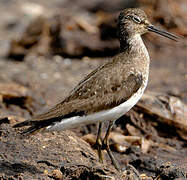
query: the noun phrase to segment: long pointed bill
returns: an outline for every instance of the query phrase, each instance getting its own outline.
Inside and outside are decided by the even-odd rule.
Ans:
[[[151,25],[149,27],[148,25],[148,30],[152,32],[154,32],[168,38],[174,40],[175,41],[179,41],[177,40],[181,38],[173,34],[166,31],[157,29],[155,26]]]

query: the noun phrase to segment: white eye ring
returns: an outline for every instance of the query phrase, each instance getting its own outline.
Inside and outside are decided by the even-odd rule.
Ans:
[[[135,22],[140,24],[141,23],[141,19],[137,16],[135,17],[134,15],[132,18],[134,22],[135,20]]]

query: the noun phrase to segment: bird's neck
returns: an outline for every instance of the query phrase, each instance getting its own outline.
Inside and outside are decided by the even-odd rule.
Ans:
[[[149,61],[149,55],[144,43],[140,35],[138,34],[136,34],[132,36],[125,35],[127,36],[123,36],[123,38],[120,38],[120,51],[121,53],[126,52],[124,53],[132,55],[133,58],[133,55],[136,55],[136,57],[143,57]]]

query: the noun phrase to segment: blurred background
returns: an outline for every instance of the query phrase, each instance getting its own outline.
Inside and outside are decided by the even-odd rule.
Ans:
[[[164,29],[181,37],[180,41],[176,42],[152,33],[147,33],[143,38],[151,58],[151,65],[149,83],[147,91],[157,93],[150,96],[163,103],[164,111],[159,105],[155,113],[155,108],[149,109],[150,105],[146,106],[146,98],[150,99],[149,94],[134,110],[136,115],[127,115],[128,123],[123,124],[121,119],[117,123],[120,127],[117,132],[123,135],[145,137],[156,143],[163,143],[165,147],[164,151],[173,151],[167,147],[171,147],[175,144],[179,154],[171,156],[171,160],[174,156],[179,162],[178,164],[184,165],[187,160],[184,155],[187,153],[187,144],[186,146],[187,134],[186,109],[187,97],[187,0],[117,0],[113,1],[109,0],[94,0],[90,1],[86,0],[0,0],[0,120],[0,124],[13,124],[19,121],[29,118],[61,101],[76,84],[87,74],[101,64],[113,57],[119,50],[119,44],[116,32],[116,21],[120,11],[125,8],[132,7],[138,7],[144,10],[153,24],[159,28]],[[140,110],[142,106],[146,113],[146,118],[155,122],[150,125],[149,131],[145,130],[134,121],[132,117],[136,117],[140,115]],[[88,143],[92,142],[91,137],[85,135],[96,133],[96,125],[91,125],[85,128],[80,128],[73,130],[79,137],[83,137]],[[152,168],[144,163],[144,169],[150,173],[159,163]],[[116,144],[121,144],[113,137],[113,150],[117,152]],[[148,149],[144,149],[146,156],[151,158],[155,155],[152,150],[147,156]],[[137,163],[137,159],[132,155],[127,161]],[[120,154],[118,158],[123,166],[125,157]],[[135,146],[143,147],[142,142],[136,141]],[[181,116],[177,120],[172,117],[178,117],[177,110]],[[123,153],[133,144],[127,145],[122,144],[127,147]],[[161,154],[158,159],[162,159],[165,155]],[[154,137],[150,138],[151,133],[154,132]],[[149,147],[158,145],[154,145],[149,142]],[[178,121],[171,123],[170,119]],[[145,161],[140,158],[141,162],[140,164]],[[160,127],[161,132],[157,132]],[[172,130],[167,132],[168,128]]]

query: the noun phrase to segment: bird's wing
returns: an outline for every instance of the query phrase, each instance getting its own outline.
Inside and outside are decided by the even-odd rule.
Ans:
[[[18,127],[27,125],[31,126],[29,132],[35,131],[53,124],[53,123],[63,120],[61,119],[69,118],[73,116],[81,116],[86,115],[91,113],[108,109],[116,106],[120,104],[129,99],[132,95],[138,91],[142,84],[142,79],[143,81],[142,75],[132,71],[130,65],[126,65],[122,64],[123,68],[119,68],[119,64],[107,63],[103,66],[99,67],[99,72],[97,69],[87,76],[84,80],[80,82],[70,94],[60,103],[45,113],[40,115],[35,116],[33,119],[24,122],[16,125],[15,127]]]

